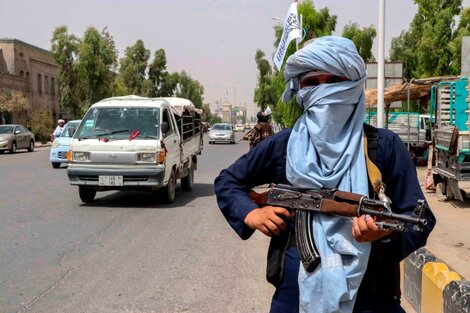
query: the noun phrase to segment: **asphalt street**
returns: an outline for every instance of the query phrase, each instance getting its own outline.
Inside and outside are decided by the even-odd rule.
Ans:
[[[241,241],[230,228],[218,210],[213,192],[213,181],[219,172],[248,149],[248,143],[241,141],[234,145],[208,145],[207,140],[199,160],[193,192],[186,193],[177,189],[177,199],[173,205],[161,205],[152,193],[138,192],[110,192],[98,193],[96,203],[86,206],[79,200],[77,187],[69,186],[65,166],[54,170],[48,161],[49,147],[38,147],[34,153],[21,152],[11,155],[7,153],[0,155],[0,183],[2,187],[2,200],[0,204],[0,299],[0,312],[267,312],[273,288],[265,282],[265,257],[268,239],[258,233],[248,241]],[[470,228],[470,200],[442,202],[434,193],[425,192],[425,196],[437,218],[437,224],[428,241],[427,249],[464,278],[470,279],[470,237],[467,233]],[[427,169],[420,166],[417,171],[422,186]],[[470,184],[462,182],[461,187],[470,193]],[[413,309],[404,301],[406,311],[412,313]]]

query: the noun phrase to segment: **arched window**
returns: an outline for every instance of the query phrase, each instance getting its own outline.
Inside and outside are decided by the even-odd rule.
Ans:
[[[54,95],[55,95],[55,78],[53,77],[51,77],[51,94]]]

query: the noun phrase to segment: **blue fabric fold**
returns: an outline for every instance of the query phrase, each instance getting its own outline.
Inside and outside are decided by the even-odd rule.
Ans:
[[[343,37],[328,36],[317,39],[288,58],[285,68],[284,76],[287,83],[283,98],[288,99],[296,93],[296,101],[305,110],[294,127],[288,143],[286,172],[288,181],[295,187],[315,189],[326,187],[368,195],[368,181],[363,142],[363,123],[365,112],[365,102],[364,85],[366,78],[365,66],[352,41]],[[321,263],[313,273],[307,273],[301,265],[299,270],[300,311],[309,313],[330,312],[352,312],[359,287],[366,269],[371,246],[370,243],[357,243],[352,236],[352,218],[315,214],[313,226],[315,241],[321,257]],[[298,80],[299,75],[314,70],[318,70],[346,77],[348,81],[305,87],[297,91],[292,88]]]

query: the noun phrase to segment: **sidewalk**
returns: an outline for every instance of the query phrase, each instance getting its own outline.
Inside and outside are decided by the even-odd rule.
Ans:
[[[39,142],[41,141],[36,141],[35,143],[35,147],[38,148],[46,147],[50,147],[52,143],[53,142],[49,141],[45,143]]]

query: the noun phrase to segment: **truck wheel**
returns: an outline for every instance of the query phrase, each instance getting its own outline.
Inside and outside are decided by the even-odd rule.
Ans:
[[[167,185],[160,190],[160,197],[163,203],[169,204],[173,202],[175,200],[176,188],[176,180],[174,170],[172,170],[170,176],[169,180]]]
[[[79,195],[81,200],[85,203],[89,203],[93,202],[96,194],[96,190],[89,188],[81,186],[79,186]]]
[[[181,186],[183,191],[191,191],[193,187],[194,179],[194,167],[192,163],[190,168],[188,168],[188,175],[182,178],[181,179]]]
[[[57,162],[51,162],[53,168],[60,168],[61,163]]]

